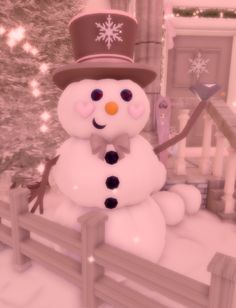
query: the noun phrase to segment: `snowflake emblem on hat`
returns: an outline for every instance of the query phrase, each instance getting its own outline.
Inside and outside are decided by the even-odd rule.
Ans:
[[[99,33],[95,40],[97,42],[103,41],[105,42],[108,49],[109,50],[110,50],[112,43],[116,41],[122,42],[123,40],[121,36],[120,38],[120,34],[122,33],[121,27],[122,29],[123,23],[120,23],[116,24],[112,21],[112,17],[109,15],[107,17],[107,21],[104,23],[95,23],[95,24],[99,30]]]
[[[191,62],[190,68],[188,72],[196,75],[197,79],[199,79],[200,75],[203,73],[209,73],[209,71],[207,69],[207,65],[210,60],[208,59],[204,59],[201,53],[199,51],[197,55],[194,59],[189,59],[190,64]]]

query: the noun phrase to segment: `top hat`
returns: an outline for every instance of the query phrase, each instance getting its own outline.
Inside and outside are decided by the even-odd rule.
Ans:
[[[156,72],[146,65],[142,64],[134,63],[133,56],[137,24],[136,20],[131,16],[125,12],[112,10],[93,13],[81,14],[74,17],[69,24],[69,29],[72,41],[75,63],[65,65],[57,69],[53,75],[53,80],[58,87],[63,89],[72,82],[78,81],[84,79],[102,79],[106,78],[117,79],[130,79],[144,87],[153,81],[156,77]]]

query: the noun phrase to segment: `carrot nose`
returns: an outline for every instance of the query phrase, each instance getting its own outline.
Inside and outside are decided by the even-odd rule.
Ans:
[[[113,102],[109,102],[107,103],[106,103],[105,107],[105,111],[110,115],[115,115],[118,111],[119,107],[118,107],[117,103]]]

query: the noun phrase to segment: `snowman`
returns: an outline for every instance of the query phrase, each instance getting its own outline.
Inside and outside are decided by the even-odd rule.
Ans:
[[[71,137],[62,144],[58,152],[59,156],[50,172],[49,180],[52,192],[58,196],[57,209],[52,211],[49,206],[45,205],[45,216],[63,225],[79,230],[80,226],[77,220],[80,216],[91,210],[103,211],[108,217],[106,224],[105,242],[156,263],[159,259],[164,249],[165,241],[166,225],[175,225],[183,219],[185,214],[194,214],[200,209],[201,197],[200,192],[193,186],[180,184],[174,186],[168,191],[160,191],[166,181],[166,170],[164,166],[159,160],[148,141],[140,135],[150,116],[150,104],[143,88],[155,79],[156,74],[149,66],[133,63],[133,54],[137,24],[135,19],[128,14],[123,12],[110,10],[87,14],[78,15],[72,19],[69,26],[72,40],[76,63],[63,66],[54,73],[53,80],[63,91],[58,104],[58,115],[60,123]]]

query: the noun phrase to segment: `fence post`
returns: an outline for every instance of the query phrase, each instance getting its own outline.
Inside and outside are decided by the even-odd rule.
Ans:
[[[81,254],[82,270],[82,283],[81,302],[83,308],[96,308],[99,304],[99,300],[95,296],[94,291],[94,287],[95,281],[99,278],[103,276],[104,272],[104,268],[96,264],[96,260],[94,258],[94,252],[97,246],[104,242],[105,234],[105,221],[107,220],[107,216],[103,213],[96,211],[91,211],[78,219],[78,222],[81,223],[81,228],[82,250]]]
[[[216,253],[215,255],[209,264],[207,269],[211,274],[211,280],[209,296],[209,303],[208,308],[236,308],[236,258],[224,255],[220,253]]]
[[[224,213],[231,213],[229,214],[235,213],[235,204],[234,193],[235,189],[236,171],[236,150],[230,146],[229,149],[229,155],[227,159],[225,175],[225,177],[224,196],[222,198],[224,201],[225,206]]]
[[[202,174],[205,175],[209,174],[210,172],[211,167],[210,164],[210,155],[211,145],[212,131],[213,122],[210,116],[206,113],[205,113],[203,117],[204,121],[203,141],[202,148],[202,154],[200,164],[200,169]]]
[[[13,250],[13,260],[15,269],[19,271],[23,271],[27,269],[31,264],[31,259],[21,253],[21,249],[20,245],[22,241],[29,239],[30,235],[29,231],[26,230],[20,227],[19,222],[19,215],[23,214],[28,213],[28,196],[29,190],[19,187],[10,191],[10,199],[11,221],[12,230]]]
[[[213,164],[213,168],[212,172],[214,176],[219,177],[219,178],[223,176],[223,171],[224,157],[225,143],[225,138],[221,131],[217,130],[216,133],[216,147],[214,159]]]
[[[175,173],[178,175],[186,175],[186,163],[185,159],[186,155],[186,137],[177,143],[177,152],[175,164]],[[181,132],[187,123],[189,118],[189,110],[187,109],[182,109],[178,117],[179,121],[179,131]]]

